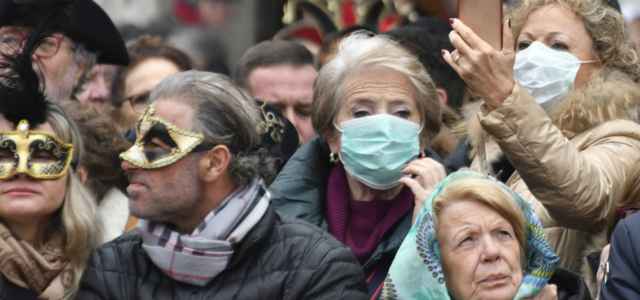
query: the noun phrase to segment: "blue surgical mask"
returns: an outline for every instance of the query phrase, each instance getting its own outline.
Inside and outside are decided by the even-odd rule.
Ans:
[[[545,44],[535,41],[524,50],[517,52],[514,67],[514,79],[535,98],[540,105],[564,96],[571,90],[580,67],[584,63],[591,63],[597,61],[581,61],[575,56],[569,52],[550,49]]]
[[[378,114],[376,115],[353,119],[342,123],[341,128],[336,126],[341,133],[340,159],[345,167],[346,172],[364,184],[376,190],[386,190],[401,184],[397,181],[403,176],[402,171],[408,163],[418,157],[420,151],[419,134],[421,130],[420,126],[413,122],[387,114]]]

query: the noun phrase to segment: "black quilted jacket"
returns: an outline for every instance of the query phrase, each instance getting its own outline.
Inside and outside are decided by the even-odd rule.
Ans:
[[[18,286],[12,283],[5,278],[0,274],[0,300],[12,300],[16,299],[23,300],[38,300],[38,294],[32,291]]]
[[[128,234],[103,246],[93,254],[81,281],[80,289],[77,299],[86,300],[97,299],[140,300],[191,299],[366,299],[364,278],[360,267],[350,251],[323,231],[302,221],[286,219],[279,216],[270,207],[263,218],[237,247],[229,267],[206,286],[200,287],[177,282],[168,277],[153,264],[141,246],[141,237],[136,234]]]

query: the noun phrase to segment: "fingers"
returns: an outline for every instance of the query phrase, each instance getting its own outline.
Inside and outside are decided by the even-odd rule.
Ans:
[[[418,195],[423,193],[425,191],[424,190],[421,184],[416,180],[412,178],[408,177],[403,177],[398,181],[408,187],[412,191],[414,195]],[[425,199],[418,199],[417,198],[413,200],[416,202],[424,200]]]
[[[447,50],[443,50],[441,51],[442,53],[443,59],[453,68],[456,73],[461,74],[462,70],[458,65],[456,61],[453,58],[453,57],[452,53]]]
[[[416,180],[425,188],[431,188],[446,176],[446,172],[443,165],[438,162],[430,158],[424,158],[422,159],[414,160],[403,170],[405,174],[410,174],[416,176]]]
[[[473,51],[472,46],[471,48],[464,39],[465,38],[461,37],[459,33],[458,33],[454,30],[449,33],[449,37],[450,41],[454,47],[462,56],[466,56],[470,55]]]
[[[433,192],[433,188],[429,188],[425,189],[417,180],[407,177],[402,177],[399,181],[410,189],[414,195],[414,221],[416,216],[422,207],[424,202],[426,201],[429,195]]]
[[[415,223],[416,218],[422,208],[423,204],[430,192],[431,191],[423,189],[419,182],[409,177],[402,177],[399,181],[410,189],[414,195],[414,207],[412,215],[412,224]]]
[[[503,46],[502,51],[505,52],[511,52],[515,51],[515,42],[511,28],[510,19],[509,19],[504,22],[503,27]]]
[[[553,284],[551,284],[549,285],[551,294],[553,298],[557,299],[557,285]]]
[[[468,49],[476,49],[485,52],[489,51],[494,48],[476,34],[471,28],[458,19],[452,19],[451,25],[453,29],[463,41]],[[457,45],[455,49],[459,49]],[[468,51],[464,53],[469,53]],[[450,37],[451,40],[451,34]],[[453,45],[453,39],[452,42]]]
[[[540,299],[549,300],[556,300],[558,299],[557,292],[557,286],[554,284],[549,284],[544,287],[542,295],[543,294],[544,296]]]

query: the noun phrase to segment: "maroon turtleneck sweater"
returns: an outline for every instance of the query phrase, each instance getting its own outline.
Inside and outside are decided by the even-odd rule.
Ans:
[[[348,184],[346,173],[342,165],[338,164],[332,169],[328,180],[326,214],[330,233],[337,239],[347,245],[353,252],[361,264],[365,263],[379,244],[397,222],[413,209],[413,193],[406,186],[394,199],[386,200],[375,199],[371,201],[353,201]]]

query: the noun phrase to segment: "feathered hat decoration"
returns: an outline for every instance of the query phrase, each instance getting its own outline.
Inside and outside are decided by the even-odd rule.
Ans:
[[[15,52],[10,54],[1,54],[0,63],[0,113],[9,121],[16,125],[22,120],[27,120],[31,128],[35,128],[46,121],[48,107],[52,104],[47,99],[44,91],[45,87],[35,70],[32,59],[34,53],[43,40],[48,35],[47,28],[49,22],[43,21],[40,26],[36,27],[29,33],[27,38],[24,42],[21,49],[15,49]],[[56,18],[52,14],[49,19]]]

